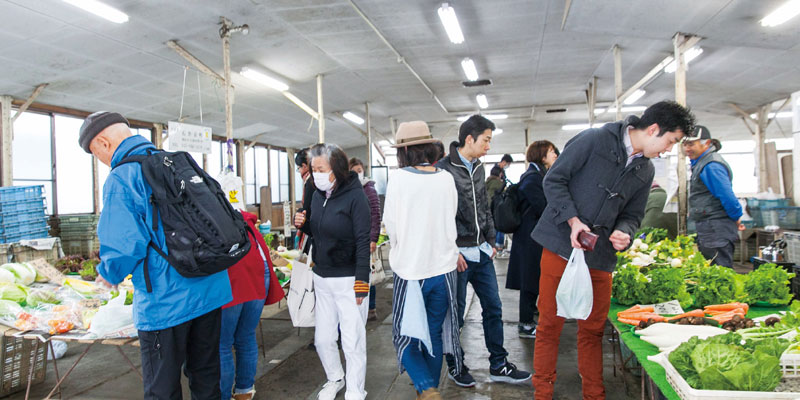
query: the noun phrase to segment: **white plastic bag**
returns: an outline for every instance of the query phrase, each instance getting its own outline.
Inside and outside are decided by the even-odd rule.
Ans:
[[[593,304],[593,288],[590,274],[584,258],[584,251],[580,249],[573,249],[572,253],[562,276],[556,293],[557,311],[557,315],[564,318],[584,320],[589,317]]]
[[[124,305],[127,295],[127,291],[121,290],[119,295],[112,299],[105,305],[100,307],[91,321],[89,332],[95,335],[99,338],[115,336],[119,336],[119,332],[133,326],[133,305]]]
[[[223,192],[226,193],[228,200],[234,208],[240,211],[245,211],[244,202],[244,197],[241,191],[243,186],[242,179],[233,172],[231,171],[223,170],[217,178],[217,180],[220,185]]]
[[[315,297],[313,281],[313,272],[309,266],[311,263],[311,258],[309,255],[308,264],[295,260],[291,263],[293,264],[290,287],[287,299],[287,304],[292,322],[295,327],[315,327]]]
[[[370,283],[369,281],[370,286],[376,286],[385,281],[386,277],[384,269],[382,259],[376,254],[374,252],[371,256],[371,262],[370,269],[371,267]]]

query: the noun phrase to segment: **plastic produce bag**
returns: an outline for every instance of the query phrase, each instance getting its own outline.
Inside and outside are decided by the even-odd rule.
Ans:
[[[310,267],[311,261],[309,256],[309,265],[296,260],[293,263],[290,287],[287,300],[287,304],[292,322],[294,327],[315,327],[315,316],[314,312],[315,306],[315,297],[313,281],[313,273]]]
[[[245,211],[244,202],[243,203],[244,197],[242,193],[243,183],[241,178],[231,171],[223,170],[217,178],[217,180],[220,185],[223,192],[227,194],[227,199],[236,210]]]
[[[120,294],[112,299],[105,305],[100,307],[97,312],[91,320],[91,325],[88,331],[100,338],[112,335],[133,325],[133,305],[125,306],[126,295]]]
[[[590,274],[584,258],[584,251],[580,249],[573,249],[572,253],[562,276],[556,293],[557,311],[557,315],[563,318],[585,320],[590,315],[593,304],[593,288]]]

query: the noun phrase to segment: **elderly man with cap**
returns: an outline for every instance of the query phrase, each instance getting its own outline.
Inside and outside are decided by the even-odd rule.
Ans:
[[[134,288],[133,315],[140,341],[145,399],[170,399],[181,398],[181,368],[185,369],[193,399],[220,399],[220,359],[219,355],[221,307],[233,299],[227,270],[206,277],[186,278],[181,275],[149,245],[151,241],[162,249],[166,249],[164,225],[159,222],[153,230],[154,209],[150,204],[152,190],[143,176],[140,163],[117,164],[130,155],[143,155],[156,150],[155,146],[142,136],[132,134],[127,120],[121,114],[103,111],[89,115],[80,129],[79,144],[86,152],[94,155],[102,163],[112,168],[103,188],[103,208],[98,225],[101,264],[97,266],[100,284],[117,285],[131,274]],[[147,264],[152,292],[146,289],[144,273]]]
[[[438,389],[443,353],[457,355],[458,366],[454,367],[459,373],[462,367],[458,325],[456,264],[458,259],[456,220],[458,205],[458,195],[452,175],[431,165],[442,155],[424,121],[401,122],[395,135],[399,170],[394,174],[387,187],[383,221],[391,243],[390,260],[394,277],[393,318],[393,339],[401,371],[407,370],[420,399],[441,399]]]
[[[732,170],[722,156],[717,153],[718,147],[714,146],[708,128],[698,125],[695,129],[695,139],[685,141],[682,148],[690,159],[692,172],[689,191],[689,218],[696,222],[698,247],[704,256],[716,264],[732,268],[733,260],[734,243],[739,239],[737,231],[745,228],[740,222],[743,213],[742,208],[732,189]]]

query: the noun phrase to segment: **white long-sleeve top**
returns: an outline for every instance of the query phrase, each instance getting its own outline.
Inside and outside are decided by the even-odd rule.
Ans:
[[[421,280],[444,274],[456,269],[458,257],[456,221],[458,197],[454,180],[450,174],[439,169],[435,172],[423,171],[408,167],[396,171],[389,181],[385,198],[383,220],[391,245],[389,260],[393,273],[406,280]]]

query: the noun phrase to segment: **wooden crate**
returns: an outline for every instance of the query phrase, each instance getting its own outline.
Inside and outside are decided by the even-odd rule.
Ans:
[[[36,340],[26,339],[8,336],[1,336],[0,341],[0,396],[6,396],[26,389],[31,368],[33,368],[32,384],[44,382],[46,375],[46,356],[45,349],[48,347],[43,343],[39,343],[38,349],[36,349]]]

